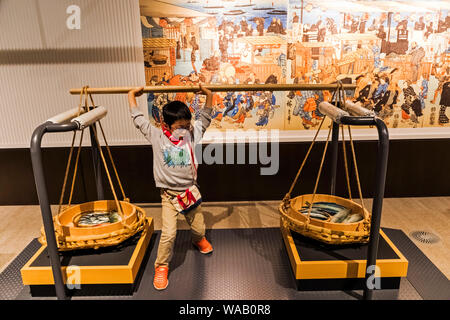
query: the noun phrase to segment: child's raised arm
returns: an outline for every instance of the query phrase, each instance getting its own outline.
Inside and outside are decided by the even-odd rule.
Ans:
[[[144,87],[138,87],[133,89],[128,92],[128,100],[130,109],[134,107],[137,107],[136,97],[142,96]]]
[[[128,92],[128,98],[129,108],[135,127],[138,128],[145,137],[150,142],[152,126],[149,120],[145,118],[143,113],[138,109],[136,99],[136,97],[142,96],[144,87],[138,87],[133,89]]]
[[[202,86],[204,85],[200,84],[199,83],[200,91],[196,93],[201,94],[207,95],[206,96],[206,101],[204,107],[207,108],[212,108],[212,102],[213,96],[212,92],[208,89]]]
[[[197,94],[202,94],[206,95],[206,101],[204,107],[200,110],[199,115],[199,121],[195,123],[194,130],[194,140],[196,144],[203,136],[206,130],[209,126],[211,122],[212,116],[211,117],[212,111],[212,102],[213,96],[212,92],[201,84],[199,84],[200,90]]]

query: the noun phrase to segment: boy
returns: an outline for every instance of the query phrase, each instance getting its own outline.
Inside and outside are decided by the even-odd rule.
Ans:
[[[135,97],[143,95],[143,86],[129,91],[128,96],[130,111],[134,124],[152,145],[153,153],[153,171],[156,185],[160,190],[162,202],[162,229],[155,266],[154,286],[158,291],[166,288],[168,284],[169,261],[171,260],[173,247],[175,241],[177,228],[177,219],[180,209],[175,202],[179,199],[176,197],[186,192],[186,195],[193,196],[187,191],[196,186],[197,167],[195,163],[195,157],[194,146],[202,137],[211,122],[212,104],[212,92],[200,84],[201,93],[207,95],[205,107],[198,112],[199,119],[192,128],[191,121],[192,116],[189,109],[183,102],[173,101],[166,104],[162,110],[161,129],[154,127],[138,108]],[[210,253],[214,250],[205,237],[205,227],[204,220],[199,203],[198,198],[187,197],[190,203],[193,198],[195,205],[182,212],[191,228],[191,232],[193,244],[204,254]]]

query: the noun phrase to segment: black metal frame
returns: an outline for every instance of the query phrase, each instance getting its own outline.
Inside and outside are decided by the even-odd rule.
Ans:
[[[33,131],[30,147],[31,158],[37,193],[40,205],[46,238],[48,251],[51,263],[56,292],[58,299],[67,299],[59,255],[55,235],[52,214],[49,202],[42,160],[42,150],[41,145],[43,137],[47,132],[66,132],[78,130],[78,126],[74,123],[62,124],[54,124],[51,122],[45,122]],[[370,237],[366,268],[376,264],[376,259],[378,248],[380,223],[385,186],[389,146],[389,136],[387,128],[384,122],[380,119],[376,117],[360,117],[344,116],[339,119],[341,124],[360,126],[376,126],[379,138],[378,143],[377,165],[376,170],[375,193],[372,210]],[[101,170],[99,158],[99,147],[95,138],[94,134],[96,130],[96,122],[90,126],[91,148],[96,182],[97,194],[99,199],[104,199]],[[338,154],[339,130],[339,124],[333,121],[332,136],[332,145],[331,194],[335,194],[337,164]],[[368,300],[372,299],[373,293],[373,289],[367,288],[367,280],[373,275],[366,270],[366,286],[364,292],[364,299]]]
[[[376,165],[375,196],[373,200],[371,222],[370,237],[368,247],[368,254],[366,266],[365,282],[366,284],[363,296],[364,300],[371,300],[373,296],[373,290],[367,286],[368,279],[374,274],[367,272],[368,267],[376,265],[376,260],[378,248],[381,217],[385,186],[389,148],[389,135],[388,130],[384,122],[379,117],[362,117],[344,116],[340,118],[340,123],[345,125],[364,126],[376,126],[378,133],[378,147]],[[331,159],[332,159],[331,170],[331,194],[335,196],[336,177],[338,153],[339,131],[339,124],[333,121],[332,134],[332,144],[331,148],[332,152]]]
[[[32,135],[30,146],[31,160],[38,198],[41,210],[47,245],[47,248],[51,264],[57,298],[64,301],[68,298],[66,293],[63,275],[61,269],[60,257],[58,251],[51,209],[48,197],[47,189],[42,160],[42,149],[41,145],[44,135],[48,132],[68,132],[78,130],[78,125],[73,122],[65,124],[55,124],[49,121],[42,124],[35,129]],[[94,171],[96,179],[97,194],[99,199],[103,199],[103,190],[101,170],[101,165],[99,159],[99,147],[94,135],[94,130],[96,130],[96,122],[89,127],[91,135],[91,141],[92,157],[94,164]]]

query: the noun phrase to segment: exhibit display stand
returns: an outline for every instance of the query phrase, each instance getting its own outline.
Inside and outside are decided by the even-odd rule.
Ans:
[[[145,211],[131,204],[125,195],[99,120],[106,115],[106,109],[94,105],[91,94],[125,93],[133,88],[83,88],[69,91],[85,97],[85,108],[76,108],[54,117],[38,127],[33,134],[30,148],[36,185],[44,226],[43,235],[40,240],[43,245],[24,266],[21,271],[23,284],[29,285],[32,296],[46,296],[54,294],[60,299],[66,299],[69,293],[96,295],[120,294],[132,295],[135,289],[136,281],[153,233],[153,219],[145,217]],[[400,278],[407,275],[408,262],[392,241],[380,229],[380,225],[388,157],[389,139],[387,127],[383,121],[365,109],[346,101],[344,91],[356,86],[338,84],[320,85],[297,84],[289,85],[236,85],[204,86],[212,91],[333,90],[340,108],[324,101],[319,106],[320,113],[333,121],[330,127],[320,168],[313,194],[290,199],[290,195],[317,136],[314,140],[289,192],[280,205],[281,231],[298,290],[345,290],[364,289],[364,299],[372,299],[374,289],[399,289]],[[52,217],[44,176],[41,152],[41,141],[46,132],[82,131],[89,127],[98,201],[70,206],[73,184],[67,209],[60,211],[75,137],[72,143],[58,214]],[[376,127],[378,134],[378,149],[376,165],[375,193],[371,213],[365,209],[357,172],[355,151],[351,143],[361,205],[350,199],[346,199],[335,196],[339,133],[340,125]],[[358,222],[340,224],[315,220],[310,215],[315,199],[321,201],[332,201],[337,204],[346,205],[362,216]],[[116,210],[120,217],[119,221],[107,225],[94,226],[89,233],[77,224],[84,213],[94,211],[100,207],[104,211]],[[329,195],[317,195],[316,189],[331,134],[331,187]],[[118,200],[97,134],[97,122],[100,127],[113,168],[124,197],[123,201]],[[144,92],[198,92],[199,86],[161,86],[144,88]],[[115,200],[104,200],[101,169],[102,161]],[[300,213],[296,206],[309,207],[308,214]],[[81,291],[67,292],[78,284],[83,284]],[[109,239],[122,235],[117,241],[104,240],[105,236]],[[347,183],[350,191],[348,169],[346,164]],[[88,95],[92,102],[92,108],[87,105]],[[105,207],[100,206],[105,203],[110,203]],[[69,210],[78,210],[75,214]]]
[[[290,195],[297,181],[314,143],[314,139],[289,191],[278,208],[281,215],[281,228],[285,245],[297,283],[298,290],[306,290],[316,288],[316,290],[341,290],[364,289],[364,299],[372,299],[374,289],[399,289],[400,277],[406,277],[408,262],[387,236],[383,232],[380,239],[380,225],[388,159],[389,139],[387,127],[384,122],[369,111],[347,101],[341,86],[336,99],[341,108],[324,101],[319,106],[319,111],[332,119],[333,123],[329,130],[313,195],[304,195],[291,199]],[[375,192],[371,215],[364,207],[353,142],[351,136],[350,126],[375,126],[378,132],[378,150],[375,177]],[[339,133],[339,128],[348,125],[350,141],[361,204],[351,200],[351,190],[348,172],[344,136],[342,135],[345,166],[350,200],[335,196]],[[314,200],[329,204],[338,204],[353,212],[357,211],[362,219],[353,223],[337,223],[332,219],[321,221],[310,216]],[[332,133],[331,150],[331,187],[329,195],[317,195],[316,192],[331,133]]]
[[[82,284],[83,290],[90,289],[90,295],[97,295],[105,289],[115,291],[119,287],[119,291],[131,294],[137,274],[153,231],[153,219],[147,218],[144,210],[130,203],[123,190],[100,120],[106,115],[107,111],[104,107],[96,106],[91,96],[87,91],[87,87],[82,87],[79,106],[51,118],[36,128],[32,136],[30,149],[33,169],[43,222],[42,235],[39,239],[42,245],[41,249],[28,261],[21,271],[23,285],[30,285],[30,292],[35,295],[54,293],[60,299],[66,299],[70,289]],[[53,132],[74,132],[57,214],[53,217],[49,202],[43,164],[41,143],[45,134]],[[87,127],[90,131],[92,155],[98,201],[75,205],[71,204],[84,131]],[[63,206],[64,195],[69,174],[77,131],[82,131],[75,163],[68,205]],[[97,135],[99,127],[109,156],[110,162],[123,196],[123,201],[118,199],[110,172]],[[102,163],[108,179],[114,200],[105,200],[102,179]],[[87,104],[90,97],[91,105]]]

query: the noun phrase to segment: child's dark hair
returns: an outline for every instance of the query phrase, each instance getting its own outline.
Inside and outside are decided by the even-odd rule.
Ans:
[[[162,113],[163,117],[163,121],[170,127],[175,121],[180,120],[191,120],[192,116],[190,111],[187,105],[180,101],[172,101],[163,106]]]

